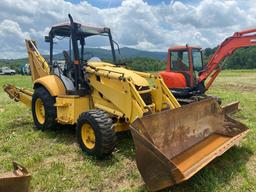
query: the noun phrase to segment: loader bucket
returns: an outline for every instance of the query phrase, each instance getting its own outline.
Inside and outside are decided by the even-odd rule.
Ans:
[[[0,176],[0,191],[3,192],[28,192],[29,190],[29,184],[31,177],[31,176],[26,169],[26,168],[20,165],[16,162],[13,162],[13,165],[14,169],[12,172],[8,172],[1,175]]]
[[[233,119],[229,116],[225,112],[214,99],[207,99],[187,105],[181,107],[173,110],[168,110],[145,116],[140,119],[136,119],[130,126],[131,131],[135,145],[136,151],[136,163],[144,181],[151,191],[157,191],[189,179],[191,177],[215,158],[221,155],[230,148],[241,140],[245,136],[248,131],[247,126]]]

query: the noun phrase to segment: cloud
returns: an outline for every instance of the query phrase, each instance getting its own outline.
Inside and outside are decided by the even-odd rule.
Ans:
[[[71,13],[76,21],[91,25],[102,26],[107,26],[111,28],[113,33],[114,39],[122,46],[134,47],[146,50],[151,50],[166,51],[169,46],[177,44],[189,44],[200,45],[203,47],[214,47],[227,37],[231,35],[236,31],[242,30],[246,28],[256,27],[256,0],[250,0],[246,1],[242,0],[203,0],[195,4],[191,3],[184,3],[178,0],[167,3],[160,3],[157,5],[149,5],[146,1],[140,0],[123,0],[120,6],[111,8],[100,9],[85,1],[75,4],[61,0],[57,0],[53,1],[49,0],[11,0],[2,0],[0,10],[0,41],[1,45],[0,52],[0,58],[9,58],[26,57],[26,52],[24,42],[24,38],[29,37],[37,41],[40,49],[43,53],[48,52],[48,45],[42,41],[47,34],[51,25],[65,21],[67,21],[67,14]],[[105,46],[105,40],[102,44],[97,40],[98,46]]]
[[[23,32],[18,23],[11,20],[6,20],[8,19],[4,20],[0,23],[0,50],[2,58],[19,57],[23,56],[22,51],[23,53],[24,47],[20,45],[23,43],[24,43],[24,39],[27,38],[28,38],[29,34],[27,32]]]

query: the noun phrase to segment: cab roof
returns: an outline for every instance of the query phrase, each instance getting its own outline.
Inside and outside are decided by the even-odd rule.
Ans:
[[[109,32],[110,34],[110,28],[105,27],[103,28],[94,27],[90,26],[83,25],[79,23],[75,22],[74,23],[78,30],[78,33],[77,33],[79,36],[84,38],[87,37],[95,35],[107,35]],[[56,24],[58,25],[53,25],[49,33],[49,34],[53,36],[70,37],[71,33],[71,26],[69,22],[64,22],[66,23]]]
[[[197,46],[172,46],[174,47],[170,47],[168,50],[170,51],[181,50],[194,49],[192,48],[197,49],[201,49],[201,47]]]

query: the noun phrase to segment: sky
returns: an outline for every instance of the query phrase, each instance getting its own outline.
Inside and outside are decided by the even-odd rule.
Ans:
[[[234,32],[250,28],[256,28],[256,0],[164,0],[160,1],[154,0],[86,0],[81,1],[75,0],[1,0],[0,13],[0,58],[21,58],[27,56],[24,39],[29,38],[36,40],[40,51],[44,54],[48,54],[49,45],[44,42],[44,36],[48,34],[51,26],[68,20],[68,12],[73,15],[74,20],[88,25],[102,27],[110,27],[112,32],[113,38],[118,42],[121,47],[128,47],[152,51],[167,51],[168,47],[175,45],[182,45],[187,44],[200,46],[204,48],[209,47],[215,47]],[[104,47],[103,43],[99,41],[93,46],[100,47]]]

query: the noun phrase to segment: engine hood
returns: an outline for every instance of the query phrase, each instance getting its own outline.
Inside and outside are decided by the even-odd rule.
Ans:
[[[106,62],[90,61],[88,63],[88,67],[90,67],[98,71],[99,70],[107,71],[111,73],[121,74],[119,75],[122,76],[127,79],[130,78],[131,81],[134,85],[139,86],[149,86],[149,84],[147,80],[139,75],[134,71],[127,69],[126,68],[117,66]]]

